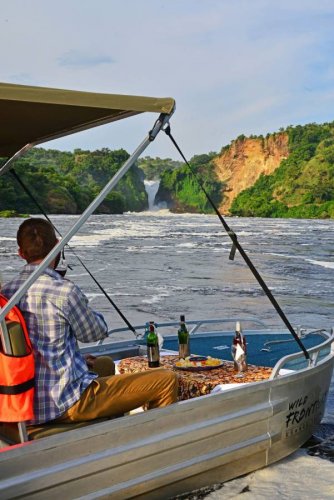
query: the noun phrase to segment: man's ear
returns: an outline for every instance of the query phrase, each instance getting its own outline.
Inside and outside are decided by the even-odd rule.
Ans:
[[[27,260],[21,248],[18,248],[18,254],[22,259]]]

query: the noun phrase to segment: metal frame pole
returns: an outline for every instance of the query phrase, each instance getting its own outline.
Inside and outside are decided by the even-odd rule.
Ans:
[[[0,176],[6,173],[10,168],[12,163],[16,160],[22,156],[28,151],[34,147],[33,143],[24,146],[5,162],[0,168]]]

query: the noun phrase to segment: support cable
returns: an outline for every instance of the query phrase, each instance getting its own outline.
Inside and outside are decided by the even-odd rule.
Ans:
[[[277,301],[250,259],[238,241],[237,236],[227,223],[221,214],[210,196],[206,190],[201,180],[197,174],[186,159],[171,133],[170,125],[168,124],[164,129],[165,133],[169,136],[172,142],[178,151],[205,195],[221,222],[228,235],[232,241],[232,246],[229,259],[233,261],[237,249],[241,255],[273,306],[280,317],[285,324],[303,352],[307,360],[311,360],[309,354],[293,328],[285,314],[277,302]]]

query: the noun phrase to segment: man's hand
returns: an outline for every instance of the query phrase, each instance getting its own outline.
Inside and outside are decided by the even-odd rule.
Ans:
[[[93,369],[94,369],[95,360],[97,359],[96,357],[90,354],[85,354],[84,357],[87,364],[88,368]]]

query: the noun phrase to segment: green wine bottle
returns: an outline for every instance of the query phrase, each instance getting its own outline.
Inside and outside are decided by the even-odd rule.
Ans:
[[[158,338],[153,321],[151,321],[149,327],[149,329],[147,337],[147,350],[148,366],[151,368],[159,367],[160,365],[160,358]]]
[[[178,332],[179,353],[179,357],[181,360],[181,358],[185,359],[186,357],[190,356],[190,344],[189,333],[187,327],[185,323],[185,316],[181,314],[180,319],[180,326]]]

